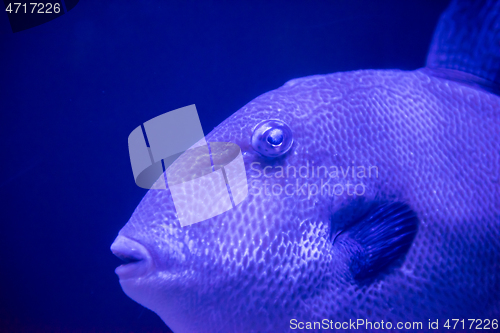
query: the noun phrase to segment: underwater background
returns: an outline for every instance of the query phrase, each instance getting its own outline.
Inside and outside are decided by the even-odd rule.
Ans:
[[[157,315],[134,302],[123,293],[113,270],[121,263],[108,249],[146,191],[135,185],[128,155],[127,137],[138,125],[160,114],[195,103],[205,134],[252,99],[297,77],[351,70],[396,68],[412,70],[423,66],[436,22],[449,1],[256,1],[102,1],[82,0],[71,11],[52,21],[24,31],[12,33],[6,13],[0,14],[0,58],[1,62],[0,109],[1,174],[0,185],[0,332],[168,332],[167,328]]]

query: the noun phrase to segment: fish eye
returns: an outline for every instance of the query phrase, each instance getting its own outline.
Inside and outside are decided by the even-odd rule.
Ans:
[[[271,120],[273,119],[263,121],[254,128],[251,141],[254,149],[255,150],[264,156],[273,158],[285,154],[291,147],[293,143],[293,138],[291,129],[287,124],[279,120]]]
[[[272,145],[274,146],[278,146],[282,144],[283,142],[283,131],[280,129],[274,129],[270,131],[267,137],[267,141]]]

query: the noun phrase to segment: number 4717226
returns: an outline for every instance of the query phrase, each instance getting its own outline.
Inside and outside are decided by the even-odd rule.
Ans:
[[[448,329],[466,329],[466,326],[469,326],[469,329],[492,329],[496,330],[499,326],[498,319],[492,319],[494,320],[486,319],[483,320],[479,319],[470,319],[466,320],[462,319],[448,319],[443,326]]]
[[[59,13],[61,9],[60,4],[61,3],[9,3],[8,4],[5,10],[11,14],[24,13],[50,14],[55,13]]]

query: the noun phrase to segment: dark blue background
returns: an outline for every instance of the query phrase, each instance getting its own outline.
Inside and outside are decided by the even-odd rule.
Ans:
[[[142,332],[167,330],[160,319],[131,300],[123,293],[113,270],[120,263],[108,249],[120,228],[125,224],[146,191],[134,185],[127,147],[127,136],[138,125],[162,113],[195,103],[206,133],[256,96],[280,86],[290,79],[308,75],[373,68],[398,68],[410,70],[423,66],[428,46],[438,17],[449,1],[281,1],[185,2],[147,1],[82,1],[68,13],[46,24],[13,35],[5,13],[0,14],[0,58],[1,62],[0,113],[0,177],[0,331],[45,332],[127,331]]]

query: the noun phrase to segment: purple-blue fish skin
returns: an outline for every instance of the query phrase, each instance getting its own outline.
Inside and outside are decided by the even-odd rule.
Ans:
[[[481,22],[490,22],[485,36],[483,26],[463,25],[478,42],[488,46],[480,60],[476,54],[466,59],[465,50],[453,49],[453,31],[460,30],[461,9],[469,2],[455,1],[441,19],[457,23],[451,29],[448,23],[437,29],[427,67],[413,71],[387,70],[364,70],[294,79],[277,89],[259,96],[232,115],[206,136],[207,142],[233,142],[241,148],[249,186],[249,196],[233,209],[204,221],[181,228],[170,190],[149,190],[112,246],[112,252],[134,262],[121,269],[120,282],[125,293],[139,303],[157,313],[174,332],[276,332],[301,331],[295,324],[321,322],[308,331],[329,331],[325,323],[354,321],[391,322],[393,332],[398,322],[423,322],[420,332],[429,330],[429,321],[439,320],[440,331],[447,319],[465,319],[467,330],[471,319],[500,319],[500,98],[498,94],[500,64],[491,60],[500,55],[500,6],[498,2],[483,1],[479,9]],[[282,120],[293,132],[293,147],[280,157],[266,158],[254,149],[251,139],[255,126],[268,119]],[[390,210],[399,207],[413,214],[409,240],[404,250],[391,235],[403,222]],[[327,181],[332,185],[363,184],[339,195],[310,194],[314,187],[321,189]],[[370,261],[371,251],[386,251],[382,246],[395,247],[385,268]],[[308,166],[308,177],[286,175],[286,170]],[[317,166],[338,167],[338,175],[328,176]],[[370,207],[389,207],[386,214],[370,214]],[[369,233],[385,223],[387,227],[382,236]],[[346,330],[370,331],[370,326],[350,327]],[[361,167],[365,167],[365,177],[357,177]],[[458,33],[464,44],[467,35]],[[296,183],[307,186],[297,190]],[[458,52],[458,57],[445,52]]]

